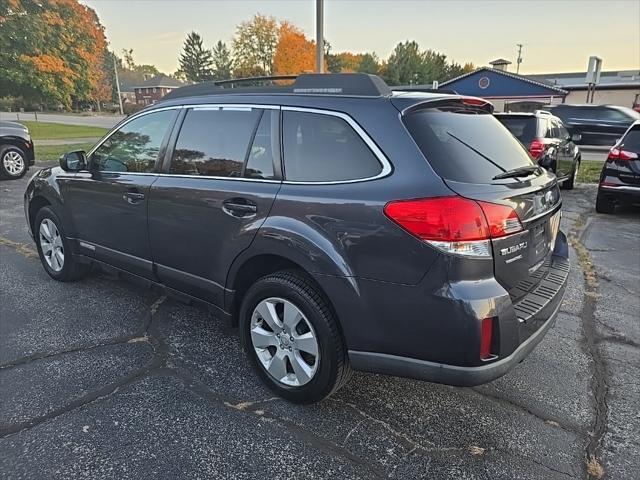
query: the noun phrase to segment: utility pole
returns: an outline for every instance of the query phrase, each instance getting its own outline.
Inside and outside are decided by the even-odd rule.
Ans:
[[[324,73],[324,39],[323,30],[324,22],[323,20],[324,0],[316,0],[316,73]]]
[[[117,89],[117,93],[119,104],[120,114],[122,115],[124,114],[121,94],[118,75],[116,59],[116,56],[114,52],[113,57],[113,59],[115,76],[115,80]]]
[[[522,61],[521,53],[522,51],[523,44],[516,44],[516,45],[518,48],[517,68],[517,69],[516,73],[519,74],[520,65]]]

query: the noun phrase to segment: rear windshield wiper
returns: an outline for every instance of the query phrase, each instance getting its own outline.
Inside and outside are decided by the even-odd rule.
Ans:
[[[540,169],[537,165],[531,165],[529,166],[518,167],[499,174],[493,177],[493,180],[503,179],[517,177],[524,177],[536,172]]]

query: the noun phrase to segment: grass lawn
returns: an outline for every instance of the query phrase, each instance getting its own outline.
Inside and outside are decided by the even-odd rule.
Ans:
[[[104,128],[92,126],[82,126],[30,121],[20,121],[29,128],[31,135],[34,140],[51,139],[76,138],[97,137],[101,137],[109,130]]]
[[[578,172],[577,181],[585,183],[598,183],[600,174],[603,166],[603,161],[582,160],[580,166],[580,168]]]
[[[35,146],[35,156],[37,162],[53,161],[57,161],[62,154],[77,150],[82,150],[87,151],[93,147],[93,143],[83,143],[81,144],[68,144],[62,145],[40,146]]]

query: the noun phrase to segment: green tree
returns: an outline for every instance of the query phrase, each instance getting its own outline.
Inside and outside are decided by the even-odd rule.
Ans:
[[[390,83],[395,85],[418,84],[427,82],[424,54],[420,51],[418,43],[414,41],[407,41],[397,45],[387,61],[387,76]]]
[[[374,53],[367,53],[362,56],[360,63],[357,69],[358,72],[364,73],[373,74],[377,75],[380,70],[379,60],[377,56],[374,51]]]
[[[133,49],[122,49],[123,59],[124,64],[128,70],[133,70],[135,66],[135,64],[133,56]]]
[[[209,80],[213,77],[212,67],[213,63],[211,51],[203,47],[203,41],[201,36],[193,30],[187,37],[184,43],[183,50],[179,60],[180,69],[188,80],[198,82]]]
[[[273,71],[273,60],[278,40],[278,24],[274,17],[257,14],[250,20],[242,23],[238,26],[232,43],[235,56],[237,73],[241,75],[251,72],[259,72],[270,75]]]
[[[227,79],[231,78],[233,67],[233,59],[230,50],[224,42],[218,41],[212,50],[213,72],[214,79]]]
[[[69,108],[75,101],[99,101],[110,95],[109,88],[105,88],[104,56],[106,52],[106,41],[103,28],[93,10],[75,0],[2,0],[0,4],[0,93],[5,95],[22,96],[28,101],[44,103],[53,106],[59,104]]]

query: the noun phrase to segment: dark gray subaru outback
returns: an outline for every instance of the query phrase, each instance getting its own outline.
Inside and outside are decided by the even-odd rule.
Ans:
[[[520,143],[492,116],[492,106],[484,100],[439,92],[393,91],[378,77],[360,74],[299,75],[293,84],[225,89],[220,83],[194,85],[175,90],[160,102],[122,121],[88,153],[74,151],[61,158],[60,167],[41,170],[29,183],[25,196],[26,217],[47,274],[59,281],[79,279],[91,263],[115,268],[210,304],[224,317],[238,324],[242,343],[263,380],[278,394],[296,402],[314,402],[328,396],[347,381],[351,368],[456,385],[477,385],[498,378],[523,359],[551,328],[565,289],[569,268],[567,240],[559,228],[561,200],[555,176],[535,164]]]

